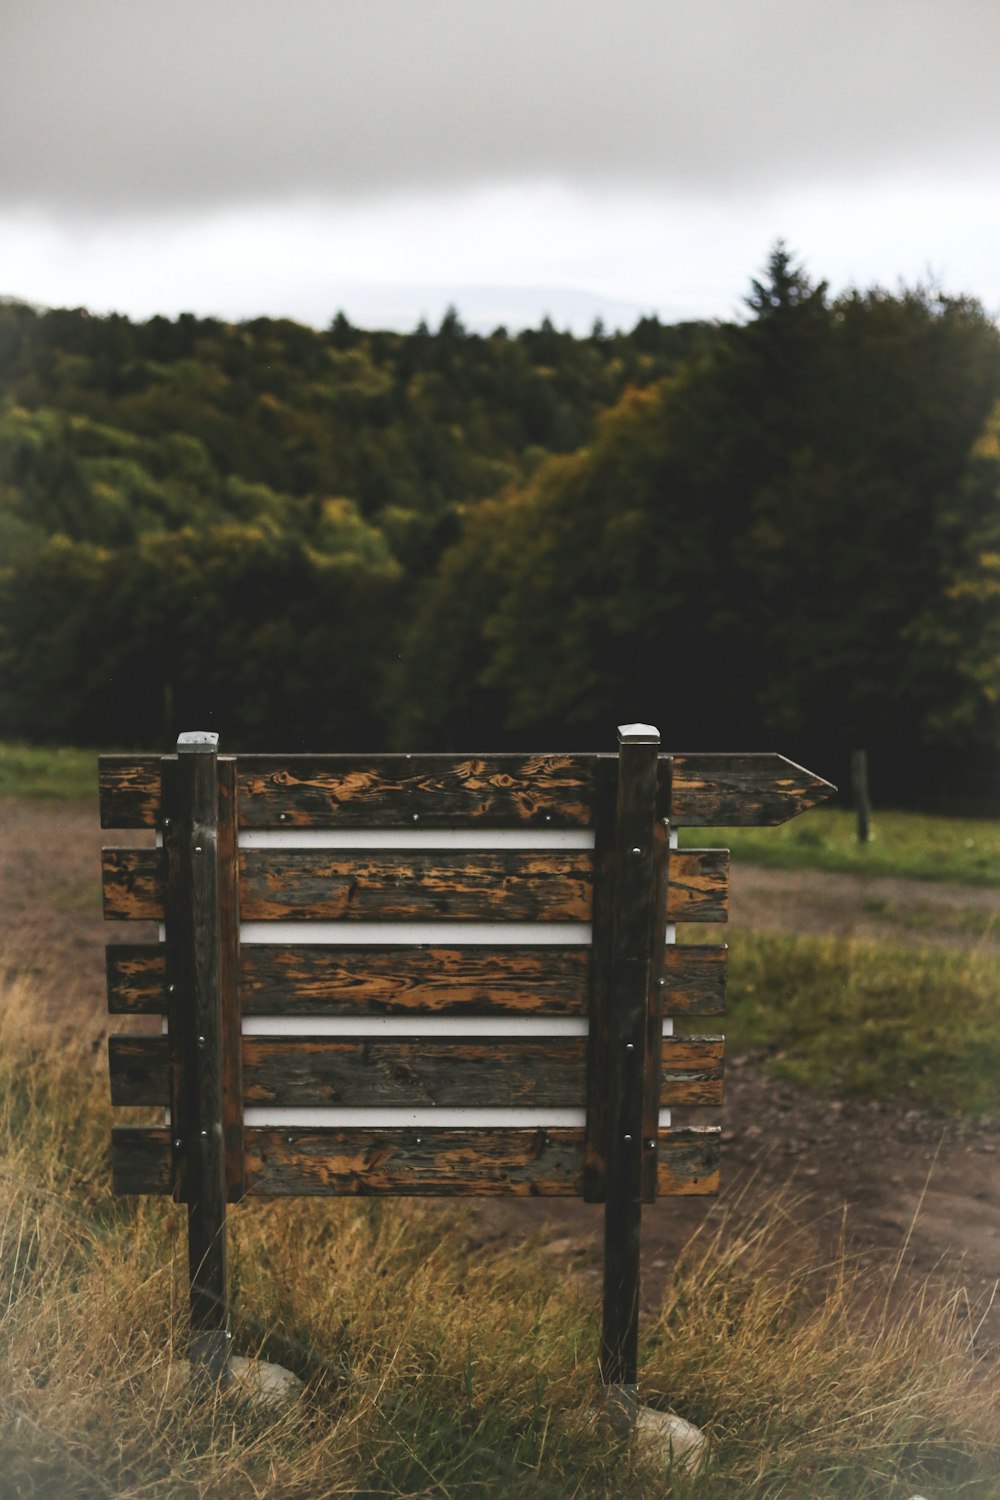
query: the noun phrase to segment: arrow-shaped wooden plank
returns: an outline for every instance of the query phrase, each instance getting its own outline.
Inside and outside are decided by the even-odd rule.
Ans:
[[[724,827],[771,826],[783,823],[830,797],[838,789],[822,778],[776,753],[721,754],[679,753],[673,755],[670,818],[674,826],[715,826]]]

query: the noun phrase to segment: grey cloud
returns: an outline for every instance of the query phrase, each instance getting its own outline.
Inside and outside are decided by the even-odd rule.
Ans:
[[[352,197],[539,177],[696,192],[741,188],[749,192],[825,178],[920,167],[971,170],[1000,144],[994,73],[1000,38],[1000,8],[991,0],[842,0],[840,4],[776,0],[275,0],[6,0],[0,35],[0,204],[87,213],[133,212],[296,196]]]

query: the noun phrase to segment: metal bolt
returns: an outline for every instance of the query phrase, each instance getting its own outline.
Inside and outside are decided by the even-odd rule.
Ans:
[[[175,1149],[179,1150],[182,1146],[182,1138],[176,1136],[173,1141],[173,1145]]]
[[[416,822],[419,821],[419,814],[415,812],[412,816],[412,821]]]
[[[633,856],[641,856],[642,851],[640,847],[633,847],[632,852]]]
[[[168,985],[168,993],[173,995],[176,991],[176,986],[173,982]]]
[[[279,814],[279,822],[286,822],[288,819],[288,814],[283,812]]]
[[[651,1150],[655,1149],[656,1143],[654,1139],[650,1139],[646,1141],[646,1149]]]
[[[545,823],[551,823],[552,819],[550,814],[546,814],[544,818]]]
[[[202,1139],[207,1139],[208,1134],[207,1130],[200,1130],[200,1135]]]
[[[286,1136],[286,1144],[294,1144],[295,1138],[293,1135],[290,1134]]]
[[[657,982],[659,988],[665,988],[666,984],[665,978],[659,978]]]
[[[627,1043],[626,1046],[626,1052],[630,1053],[634,1052],[635,1048],[633,1043]]]
[[[414,1143],[418,1146],[422,1146],[423,1142],[422,1138],[417,1137]]]
[[[624,1143],[629,1144],[632,1142],[632,1137],[629,1133],[624,1136]]]
[[[200,1047],[204,1047],[206,1040],[204,1035],[199,1035],[197,1038],[197,1042]]]
[[[166,828],[170,827],[172,823],[172,819],[169,817],[165,817],[163,820],[163,827]]]
[[[195,846],[194,853],[197,854],[201,854],[203,851],[201,846]]]

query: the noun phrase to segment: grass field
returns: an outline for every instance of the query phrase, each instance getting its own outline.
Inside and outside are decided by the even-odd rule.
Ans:
[[[818,870],[990,886],[1000,885],[1000,819],[971,820],[908,812],[882,812],[873,819],[873,839],[867,844],[858,844],[854,814],[848,810],[819,807],[775,828],[683,830],[680,841],[686,846],[729,846],[737,860],[777,868]]]
[[[735,932],[732,937],[726,1033],[729,1052],[757,1051],[770,1071],[811,1090],[897,1101],[944,1114],[1000,1117],[1000,960],[986,952],[900,947],[853,940]]]
[[[822,1266],[807,1232],[792,1231],[780,1204],[766,1203],[750,1227],[695,1240],[684,1255],[659,1313],[644,1320],[640,1381],[647,1399],[669,1403],[711,1435],[711,1460],[699,1475],[667,1474],[663,1459],[622,1445],[594,1421],[597,1298],[533,1245],[489,1254],[468,1241],[461,1208],[415,1202],[295,1201],[244,1204],[232,1213],[237,1348],[278,1358],[306,1377],[305,1393],[283,1410],[267,1410],[184,1379],[185,1302],[182,1210],[167,1201],[111,1201],[107,1191],[105,1081],[83,1026],[57,1048],[31,1024],[37,998],[15,984],[0,1004],[0,1468],[4,1494],[34,1500],[64,1494],[77,1500],[344,1496],[569,1497],[782,1500],[904,1500],[915,1493],[989,1500],[1000,1482],[995,1445],[1000,1413],[996,1375],[970,1347],[979,1314],[958,1291],[923,1289],[905,1314],[893,1310],[892,1270],[880,1279],[841,1259]]]

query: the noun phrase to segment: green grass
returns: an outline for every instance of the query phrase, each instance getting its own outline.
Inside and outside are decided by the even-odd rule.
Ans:
[[[903,947],[845,939],[738,933],[733,935],[725,1032],[730,1053],[759,1052],[769,1070],[794,1083],[813,1090],[903,1102],[945,1114],[1000,1116],[1000,960],[985,952]]]
[[[805,869],[963,883],[988,886],[1000,885],[1000,819],[973,820],[906,812],[885,812],[874,816],[872,841],[865,845],[857,843],[854,813],[847,810],[819,807],[775,828],[684,830],[680,839],[685,846],[729,846],[736,860],[776,868]]]
[[[763,1202],[750,1225],[720,1224],[684,1251],[659,1310],[643,1319],[640,1386],[649,1401],[669,1403],[711,1435],[711,1460],[700,1474],[668,1473],[663,1457],[625,1446],[594,1420],[598,1293],[569,1275],[539,1243],[504,1249],[479,1244],[461,1205],[327,1200],[248,1202],[231,1212],[237,1348],[282,1359],[307,1380],[302,1398],[273,1411],[185,1379],[186,1299],[183,1210],[166,1200],[111,1200],[104,1143],[109,1122],[106,1081],[82,1024],[56,1048],[36,1022],[38,997],[8,984],[0,1009],[0,1490],[19,1499],[170,1500],[407,1496],[467,1500],[495,1497],[661,1500],[793,1500],[903,1500],[917,1492],[989,1500],[997,1494],[1000,1399],[995,1370],[969,1350],[979,1313],[959,1292],[916,1287],[913,1301],[893,1295],[893,1281],[840,1259],[823,1265],[807,1231],[792,1231],[781,1202]]]
[[[35,797],[53,800],[74,800],[97,799],[97,750],[62,747],[38,747],[0,742],[0,797]]]

